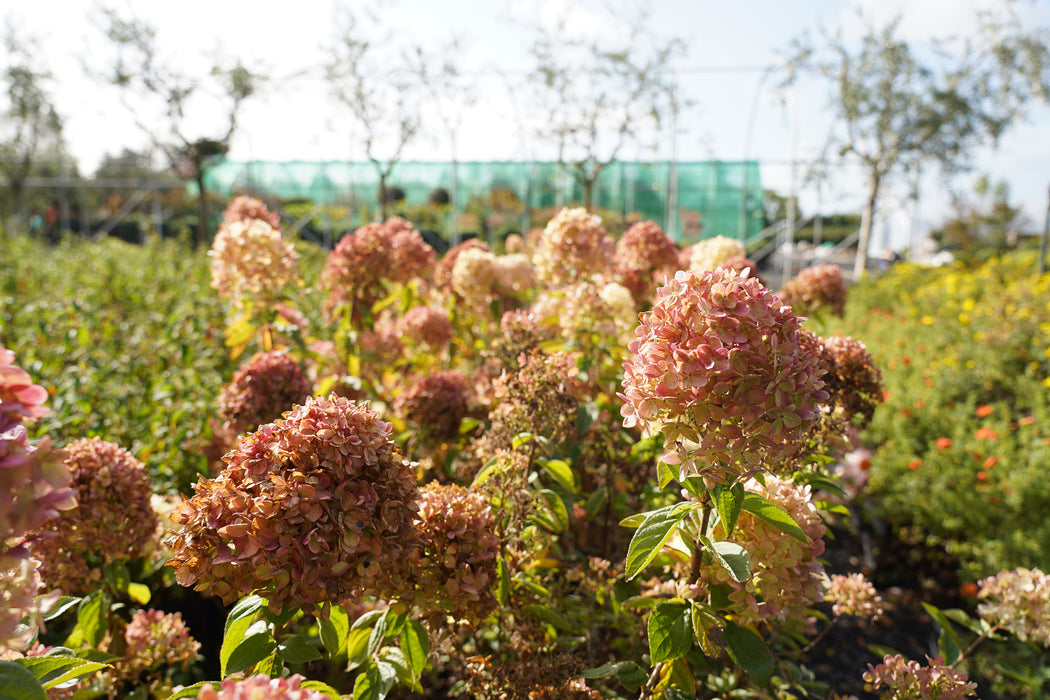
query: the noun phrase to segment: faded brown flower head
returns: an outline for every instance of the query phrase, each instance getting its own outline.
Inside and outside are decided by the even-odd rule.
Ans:
[[[238,369],[229,385],[224,387],[218,396],[218,414],[226,429],[235,435],[255,430],[259,425],[273,421],[295,405],[303,403],[311,393],[312,387],[295,360],[285,352],[274,351],[256,354]]]
[[[417,378],[395,400],[394,409],[412,423],[418,426],[427,436],[438,440],[452,438],[457,435],[461,421],[468,413],[472,398],[472,382],[461,372],[454,370],[443,370]]]
[[[257,299],[271,304],[280,296],[284,288],[298,279],[297,264],[298,255],[291,243],[284,240],[279,230],[262,219],[244,219],[224,222],[217,232],[209,253],[211,257],[212,286],[222,296],[240,305],[247,301]]]
[[[883,386],[881,372],[863,343],[851,337],[845,336],[833,336],[819,339],[832,362],[830,369],[829,385],[832,389],[831,402],[842,409],[845,420],[850,420],[855,416],[861,416],[863,426],[872,420],[875,409],[883,400]]]
[[[616,243],[615,264],[623,283],[631,292],[638,304],[651,302],[657,288],[678,269],[679,249],[654,221],[642,221],[632,225]]]
[[[791,306],[795,314],[801,316],[809,316],[825,310],[838,317],[843,315],[846,298],[846,286],[841,266],[830,263],[825,263],[803,269],[796,278],[790,281],[779,295],[785,303]]]
[[[438,306],[418,306],[412,308],[400,319],[395,323],[395,329],[401,337],[433,349],[440,349],[448,346],[453,336],[453,330],[449,313],[446,309]]]
[[[311,398],[279,420],[262,426],[223,458],[227,467],[214,479],[199,479],[193,497],[181,503],[176,519],[182,527],[168,541],[176,554],[167,564],[174,567],[180,584],[211,592],[228,602],[253,592],[269,599],[271,608],[342,602],[363,594],[378,594],[395,585],[417,541],[413,523],[418,493],[412,469],[390,437],[392,427],[368,406],[339,397]]]
[[[642,315],[625,367],[622,415],[627,428],[638,424],[648,433],[663,432],[667,463],[680,464],[682,474],[697,473],[711,483],[731,483],[746,472],[763,469],[778,472],[790,469],[806,435],[818,424],[820,404],[828,398],[822,378],[825,371],[813,349],[801,339],[798,319],[757,281],[724,270],[709,272],[680,272],[659,290],[652,310]]]
[[[869,670],[863,674],[863,679],[872,685],[882,698],[893,700],[959,700],[976,696],[976,683],[969,682],[966,673],[947,665],[942,657],[927,658],[928,666],[922,666],[916,661],[909,660],[899,654],[891,655],[887,654],[878,666],[868,665]]]
[[[495,522],[488,504],[480,495],[456,485],[444,485],[431,482],[420,491],[418,531],[422,543],[412,562],[410,584],[413,590],[413,601],[426,611],[449,614],[459,619],[482,620],[497,604],[493,591],[500,545],[495,533]]]
[[[138,679],[145,674],[155,676],[169,669],[187,670],[196,660],[200,645],[190,634],[179,613],[165,613],[159,610],[137,610],[126,627],[124,636],[126,645],[122,660],[117,664],[121,675],[128,679]]]
[[[41,573],[48,588],[61,588],[65,594],[82,595],[90,591],[100,579],[102,566],[115,561],[130,561],[144,557],[152,546],[151,538],[159,522],[151,504],[152,484],[144,466],[128,451],[113,443],[94,437],[73,442],[65,448],[65,463],[72,477],[71,486],[76,491],[77,507],[47,522],[37,533],[43,536],[33,545],[33,554],[42,561]]]

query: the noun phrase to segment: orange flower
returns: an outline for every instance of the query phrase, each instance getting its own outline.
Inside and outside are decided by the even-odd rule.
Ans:
[[[987,475],[985,471],[983,470],[979,470],[976,474],[976,476],[977,480],[982,481],[982,482],[987,480]]]
[[[986,427],[980,427],[975,433],[975,438],[978,440],[996,440],[1000,437],[998,433],[990,428]]]
[[[922,465],[922,461],[918,459],[912,459],[908,464],[909,469],[914,470],[918,468],[918,467]]]
[[[994,409],[991,405],[982,405],[977,406],[976,413],[976,417],[985,417],[993,413]]]
[[[935,445],[939,450],[946,450],[952,446],[952,440],[947,437],[936,438]]]
[[[1027,416],[1020,419],[1019,422],[1020,425],[1025,425],[1025,426],[1034,424],[1035,420],[1035,416]]]
[[[970,598],[976,598],[978,593],[978,588],[976,584],[972,582],[966,582],[960,588],[960,592],[963,597]]]
[[[999,456],[990,456],[984,461],[983,466],[985,469],[989,469],[995,466],[999,460]]]

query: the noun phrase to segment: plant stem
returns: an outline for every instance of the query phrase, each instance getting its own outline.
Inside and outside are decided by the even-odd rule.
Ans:
[[[644,700],[652,695],[653,688],[657,681],[660,672],[665,662],[659,662],[654,666],[650,675],[645,685],[641,688],[638,700]]]

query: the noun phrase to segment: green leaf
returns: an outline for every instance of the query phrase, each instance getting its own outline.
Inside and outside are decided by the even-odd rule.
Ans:
[[[661,490],[667,488],[668,485],[678,479],[679,474],[679,470],[673,466],[667,464],[661,460],[657,464],[658,486]]]
[[[363,628],[351,629],[347,641],[347,653],[348,661],[347,670],[350,671],[364,664],[370,658],[369,649],[369,642],[373,628],[367,627],[361,627]]]
[[[56,619],[66,612],[80,603],[81,599],[76,597],[63,596],[53,605],[43,617],[45,621],[49,622]]]
[[[335,605],[330,608],[328,620],[318,619],[319,636],[325,648],[331,657],[341,657],[347,653],[347,638],[350,627],[347,613],[342,606]]]
[[[636,531],[629,545],[626,561],[625,575],[627,580],[631,580],[650,564],[673,533],[690,509],[686,507],[694,504],[680,503],[667,506],[648,513]]]
[[[507,605],[509,601],[510,587],[510,578],[508,569],[505,558],[501,555],[498,559],[497,564],[497,587],[496,591],[498,603],[502,606]]]
[[[392,611],[388,608],[380,614],[373,627],[369,638],[367,652],[369,656],[375,653],[377,649],[381,646],[383,641],[386,637]]]
[[[57,655],[46,655],[34,657],[27,657],[17,660],[18,665],[29,670],[46,691],[68,681],[88,676],[103,668],[108,668],[109,664],[95,662],[78,658],[73,656]]]
[[[586,433],[596,420],[600,414],[600,410],[594,402],[585,402],[578,405],[577,413],[575,421],[576,430],[580,434]]]
[[[554,533],[564,532],[569,526],[568,512],[562,499],[557,493],[549,489],[540,489],[538,493],[542,496],[547,508],[537,509],[532,518],[537,524]]]
[[[568,619],[556,611],[546,606],[538,604],[529,604],[522,607],[523,611],[542,621],[549,623],[558,630],[564,632],[574,632],[574,626]]]
[[[139,583],[132,582],[128,584],[127,592],[130,598],[135,602],[141,605],[147,605],[151,598],[151,591],[147,585]]]
[[[429,637],[424,627],[418,622],[410,619],[406,624],[401,636],[401,649],[412,670],[413,678],[418,679],[426,666],[429,652]]]
[[[775,661],[773,656],[763,639],[755,632],[748,628],[739,626],[732,622],[727,622],[722,634],[731,659],[760,685],[767,685],[772,677],[775,667]]]
[[[231,610],[225,622],[223,639],[220,651],[220,674],[224,679],[227,675],[227,665],[233,652],[243,640],[248,630],[252,625],[257,614],[261,609],[265,600],[255,595],[250,595],[240,600]]]
[[[608,488],[602,485],[589,495],[585,504],[585,517],[589,520],[595,518],[598,513],[608,502]]]
[[[370,662],[364,673],[359,674],[355,682],[353,693],[353,700],[381,700],[386,697],[396,681],[397,676],[395,668],[386,661]]]
[[[48,695],[40,684],[30,671],[13,662],[7,661],[0,661],[0,691],[4,700],[48,700]]]
[[[650,615],[648,623],[648,637],[652,664],[675,659],[687,653],[692,645],[692,636],[689,604],[685,602],[668,601],[659,603]]]
[[[558,459],[551,459],[547,460],[537,460],[547,473],[560,485],[572,494],[576,494],[578,490],[576,482],[575,476],[570,465],[567,461]]]
[[[508,467],[509,461],[499,459],[494,457],[485,463],[475,476],[471,486],[473,488],[483,484],[491,478],[505,471]]]
[[[735,527],[742,509],[744,498],[744,488],[741,483],[737,483],[730,487],[717,485],[713,491],[715,508],[724,529],[726,537],[730,537]]]
[[[261,632],[253,632],[248,634],[234,646],[222,671],[224,677],[247,669],[261,662],[273,653],[277,646],[269,631]],[[248,630],[258,629],[259,625],[265,626],[265,621],[259,621]]]
[[[102,589],[98,589],[91,593],[81,601],[77,614],[77,626],[82,636],[83,642],[89,646],[96,647],[101,643],[108,629],[109,598]]]
[[[302,682],[300,687],[307,690],[317,691],[328,696],[332,700],[339,700],[342,696],[335,688],[323,682],[315,680],[307,680]]]
[[[946,663],[951,665],[961,656],[963,645],[950,620],[940,609],[923,601],[922,606],[938,625],[941,631],[939,636],[938,645]]]
[[[358,629],[364,627],[373,627],[378,619],[382,617],[386,614],[386,610],[371,610],[360,615],[351,625],[351,630]]]
[[[725,583],[723,584],[715,584],[710,587],[710,605],[713,611],[717,611],[724,610],[732,607],[733,603],[730,596],[734,589],[730,584]]]
[[[381,648],[378,655],[380,660],[389,663],[395,670],[397,679],[404,685],[414,689],[419,685],[411,667],[402,650],[397,647],[388,646]]]
[[[744,498],[743,510],[752,514],[781,531],[807,544],[809,539],[802,530],[788,514],[773,502],[757,494],[747,493]]]
[[[716,615],[706,605],[694,603],[691,607],[691,618],[694,638],[701,651],[710,658],[717,658],[720,654],[720,649],[712,634],[712,630],[721,631],[722,618]]]
[[[126,566],[122,561],[113,561],[103,567],[103,575],[106,582],[115,593],[125,593],[130,583],[130,575]]]
[[[288,663],[300,664],[321,659],[322,655],[318,649],[300,634],[294,634],[283,637],[277,645],[277,655],[283,660]]]
[[[181,700],[185,698],[189,698],[196,699],[199,695],[201,689],[206,685],[212,685],[213,689],[219,683],[204,681],[202,681],[186,687],[168,696],[167,700]]]
[[[713,542],[706,536],[700,534],[700,539],[711,552],[720,565],[729,572],[736,582],[745,583],[751,576],[749,553],[741,546],[735,543],[726,541]]]
[[[512,449],[516,449],[521,446],[531,441],[535,436],[531,433],[525,432],[519,434],[512,439]]]

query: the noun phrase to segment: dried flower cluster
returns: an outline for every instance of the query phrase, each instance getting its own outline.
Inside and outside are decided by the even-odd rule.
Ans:
[[[845,419],[849,421],[855,416],[860,416],[863,424],[870,422],[876,408],[883,399],[883,387],[881,371],[876,367],[872,357],[862,342],[847,336],[832,336],[820,339],[821,344],[833,363],[830,369],[829,383],[832,404],[841,408]]]
[[[158,670],[177,669],[185,671],[196,659],[201,646],[190,634],[179,613],[170,613],[152,609],[136,611],[127,626],[124,634],[126,646],[119,668],[122,676],[128,679],[138,679],[144,675],[151,675]]]
[[[797,454],[800,442],[817,422],[819,404],[828,398],[822,378],[824,371],[815,352],[800,340],[799,320],[757,281],[725,271],[703,272],[680,272],[659,291],[652,310],[642,315],[625,367],[622,415],[626,427],[641,425],[647,433],[662,431],[668,454],[663,458],[669,463],[681,464],[682,473],[698,473],[709,482],[731,483],[748,470],[764,469],[780,472],[790,468],[789,460]]]
[[[218,416],[223,422],[224,428],[233,434],[238,434],[253,431],[260,425],[273,421],[295,405],[303,403],[311,394],[313,388],[294,359],[285,352],[273,351],[254,355],[237,370],[230,384],[224,387],[218,396]]]
[[[41,539],[33,545],[33,554],[42,560],[41,573],[48,588],[60,588],[67,594],[83,595],[90,591],[101,577],[101,567],[113,561],[131,561],[144,557],[152,545],[149,537],[157,530],[158,520],[151,504],[152,484],[144,466],[128,451],[113,443],[95,437],[76,441],[64,448],[66,466],[70,472],[78,506],[47,522],[39,531]]]
[[[209,254],[211,258],[212,286],[221,296],[230,300],[239,306],[250,300],[259,300],[269,304],[279,298],[283,289],[298,279],[297,264],[298,255],[291,243],[284,240],[279,230],[263,219],[242,219],[224,222],[217,232]]]
[[[490,247],[484,242],[476,238],[471,238],[449,249],[437,263],[434,269],[433,279],[435,284],[438,288],[448,290],[452,288],[452,274],[459,256],[467,250],[476,249],[491,252]]]
[[[747,491],[764,496],[781,508],[800,526],[808,541],[803,542],[781,531],[751,513],[742,513],[730,539],[745,548],[751,557],[752,577],[744,584],[734,581],[726,570],[716,562],[702,565],[699,580],[701,590],[716,584],[726,584],[734,590],[729,596],[741,624],[755,624],[769,620],[786,621],[805,619],[805,610],[823,598],[823,568],[818,558],[824,551],[825,526],[812,501],[810,488],[773,476],[766,476],[764,486],[751,479],[745,486]],[[725,539],[725,532],[718,534],[719,539]]]
[[[844,311],[846,296],[846,288],[841,266],[830,263],[825,263],[803,269],[795,279],[791,280],[780,294],[784,302],[792,307],[796,315],[807,316],[826,310],[834,315],[841,317]]]
[[[689,269],[695,271],[713,271],[719,268],[725,261],[735,258],[746,257],[746,251],[741,241],[719,235],[698,242],[692,246],[691,251]]]
[[[410,223],[397,216],[383,224],[375,223],[366,224],[340,240],[328,257],[320,278],[320,287],[329,293],[323,308],[328,314],[340,303],[350,303],[355,317],[369,312],[373,304],[386,295],[385,282],[404,283],[426,276],[434,263],[437,255]]]
[[[627,289],[616,283],[597,285],[591,282],[580,282],[538,295],[530,309],[530,315],[539,325],[557,329],[565,338],[574,338],[582,334],[595,334],[612,339],[628,337],[637,325],[637,313],[633,298]]]
[[[495,534],[495,521],[488,504],[481,496],[458,485],[444,485],[431,482],[420,490],[418,529],[421,545],[412,562],[410,584],[414,589],[413,601],[426,611],[448,614],[460,619],[481,620],[497,605],[493,590],[499,553],[499,542]]]
[[[465,305],[476,312],[483,311],[496,297],[496,288],[498,277],[498,272],[495,255],[489,251],[478,247],[471,247],[460,252],[457,256],[452,270],[450,286],[455,294],[462,300]]]
[[[443,370],[417,378],[395,400],[393,409],[412,423],[418,426],[426,436],[438,440],[454,438],[458,433],[461,421],[468,414],[472,398],[472,383],[464,374],[455,370]]]
[[[498,288],[503,295],[520,296],[536,285],[536,274],[530,259],[524,253],[514,253],[496,257],[496,263]]]
[[[1023,641],[1031,639],[1045,646],[1050,646],[1050,577],[1037,568],[1030,569],[1022,568],[1000,572],[979,582],[978,598],[982,601],[977,610],[979,617],[991,624],[1013,633]]]
[[[824,596],[825,600],[833,603],[832,611],[835,616],[843,615],[867,618],[879,617],[883,611],[883,600],[869,580],[859,573],[853,573],[848,575],[835,574],[830,577]]]
[[[226,679],[217,691],[209,684],[203,685],[196,700],[335,700],[320,692],[302,688],[304,678],[296,673],[287,678],[271,678],[263,673],[243,680]]]
[[[632,225],[616,243],[615,258],[616,267],[625,287],[629,289],[638,304],[651,301],[657,287],[674,274],[678,267],[678,248],[654,221],[642,221]]]
[[[311,399],[275,422],[261,426],[224,457],[225,469],[214,479],[199,479],[194,497],[183,502],[176,517],[181,527],[169,541],[176,555],[167,563],[176,569],[178,583],[213,593],[227,602],[255,591],[269,599],[271,608],[342,602],[364,592],[375,594],[402,574],[402,566],[417,543],[413,523],[416,511],[417,489],[412,470],[390,437],[392,426],[369,407],[337,396]]]
[[[869,665],[869,670],[863,674],[863,679],[880,692],[880,696],[889,700],[959,700],[976,695],[976,684],[968,681],[967,675],[963,672],[945,665],[943,657],[927,658],[929,666],[923,666],[916,661],[910,661],[901,655],[885,655],[882,663],[877,666]]]
[[[557,286],[606,274],[614,268],[615,243],[602,226],[600,217],[591,214],[582,208],[570,209],[565,207],[547,225],[535,250],[533,261],[539,279],[550,286]]]
[[[441,307],[435,306],[418,306],[412,308],[400,319],[395,323],[395,331],[402,338],[433,349],[440,349],[448,346],[453,336],[453,330],[448,310]]]
[[[278,212],[271,212],[261,200],[246,195],[242,195],[237,197],[229,204],[224,212],[223,218],[225,223],[246,222],[253,220],[261,220],[276,230],[280,225],[280,218]]]

